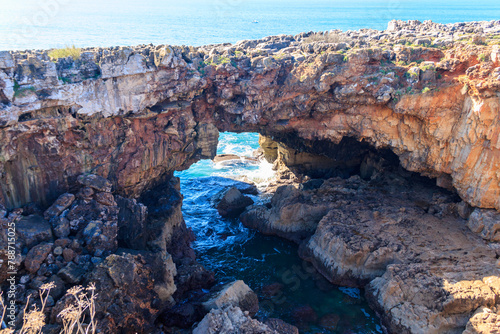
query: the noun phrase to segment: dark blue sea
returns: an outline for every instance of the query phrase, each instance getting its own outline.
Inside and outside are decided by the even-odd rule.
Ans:
[[[92,46],[110,46],[148,44],[198,45],[236,41],[246,39],[254,39],[276,34],[295,34],[307,31],[324,31],[334,29],[350,30],[364,28],[385,29],[390,19],[404,19],[432,20],[441,23],[480,20],[500,20],[500,2],[493,0],[447,0],[443,1],[423,0],[224,0],[0,0],[0,50],[23,49],[42,49],[75,45],[79,47]]]
[[[183,214],[187,225],[192,228],[197,240],[193,244],[199,260],[206,268],[214,271],[220,284],[236,280],[243,280],[258,294],[260,303],[259,319],[280,318],[299,327],[301,333],[315,334],[320,333],[366,334],[371,333],[382,333],[379,320],[364,299],[363,291],[358,289],[334,286],[313,270],[310,264],[301,260],[297,255],[298,248],[296,244],[277,237],[265,236],[253,230],[244,227],[238,219],[223,219],[214,207],[213,199],[216,195],[242,180],[254,182],[262,189],[273,179],[274,175],[271,164],[264,161],[254,163],[243,160],[235,160],[224,163],[215,163],[210,160],[203,160],[191,166],[188,170],[176,173],[181,180],[181,190],[184,195]],[[218,154],[233,154],[244,157],[252,157],[254,152],[258,147],[258,133],[221,133],[219,139]],[[266,195],[251,196],[256,203],[270,200]]]

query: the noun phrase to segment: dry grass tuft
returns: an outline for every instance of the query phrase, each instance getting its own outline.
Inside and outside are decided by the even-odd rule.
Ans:
[[[329,33],[316,33],[312,34],[304,39],[304,42],[309,43],[317,42],[336,43],[340,43],[345,41],[345,37],[340,34],[335,32],[331,32]]]
[[[95,300],[97,295],[95,293],[95,286],[92,282],[89,287],[85,289],[80,286],[76,286],[68,290],[68,294],[74,297],[74,303],[62,311],[58,315],[63,320],[63,329],[62,333],[67,334],[83,334],[94,333],[96,332],[95,309]],[[89,324],[85,323],[86,315],[87,310],[89,315]]]
[[[75,298],[75,302],[60,312],[58,316],[62,318],[63,326],[60,334],[95,334],[96,330],[95,311],[95,302],[96,296],[94,283],[91,283],[89,287],[84,288],[80,286],[76,286],[68,290],[67,293]],[[24,310],[23,321],[23,325],[18,334],[40,334],[45,324],[45,316],[44,312],[49,294],[51,289],[55,287],[54,282],[40,286],[40,298],[41,306],[40,310],[36,305],[29,311],[30,299],[29,295]],[[4,318],[7,308],[0,293],[0,306],[2,309],[0,323],[4,323]],[[0,330],[0,334],[13,334],[15,330],[7,328]],[[88,323],[85,322],[88,316]]]

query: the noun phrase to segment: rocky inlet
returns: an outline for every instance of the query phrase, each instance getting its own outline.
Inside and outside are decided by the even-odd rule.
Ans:
[[[183,222],[181,210],[182,197],[174,172],[188,168],[193,162],[215,156],[219,131],[260,132],[264,156],[275,163],[283,176],[269,205],[251,207],[241,216],[246,225],[299,242],[302,255],[333,283],[366,287],[367,296],[383,320],[387,333],[494,333],[499,328],[500,154],[500,21],[439,24],[428,21],[391,21],[386,30],[336,31],[275,36],[235,43],[196,47],[161,45],[82,49],[80,57],[50,58],[46,50],[0,52],[0,195],[2,228],[15,221],[17,228],[18,303],[42,284],[53,279],[62,288],[51,295],[51,326],[57,330],[57,311],[65,305],[64,288],[96,280],[101,299],[98,311],[99,324],[105,333],[144,333],[191,326],[210,310],[200,306],[214,277],[197,263],[190,245],[193,237]],[[287,326],[276,321],[266,325],[251,318],[235,301],[248,294],[234,293],[239,297],[211,311],[193,330],[197,333],[284,333]],[[2,246],[0,280],[5,280],[7,252]],[[190,300],[189,309],[181,309],[179,301]],[[239,194],[228,194],[229,201]]]

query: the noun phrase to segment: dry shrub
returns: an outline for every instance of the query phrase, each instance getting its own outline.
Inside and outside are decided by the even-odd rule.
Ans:
[[[95,334],[96,330],[95,311],[95,302],[96,296],[94,283],[91,283],[89,287],[85,288],[78,286],[73,287],[66,292],[76,300],[57,315],[63,320],[63,327],[60,334]],[[29,295],[23,314],[23,325],[18,334],[40,334],[45,324],[45,315],[44,313],[48,297],[51,289],[55,287],[54,282],[40,286],[40,299],[41,305],[40,309],[36,306],[29,310],[30,300]],[[0,294],[0,306],[2,310],[0,321],[3,325],[5,315],[7,308]],[[0,334],[13,334],[15,330],[7,328],[0,330]],[[88,316],[88,323],[85,322]]]
[[[89,287],[85,289],[80,286],[76,286],[68,290],[67,293],[74,297],[75,301],[69,306],[60,312],[58,316],[62,318],[63,324],[63,328],[62,333],[67,334],[71,334],[75,333],[82,334],[95,333],[96,329],[95,314],[95,300],[96,296],[94,283],[91,283]],[[85,314],[88,309],[89,316],[89,324],[85,323],[86,316]]]
[[[340,34],[335,32],[330,32],[328,33],[316,33],[312,34],[304,39],[304,42],[309,43],[317,42],[334,43],[340,43],[345,41],[345,37]]]

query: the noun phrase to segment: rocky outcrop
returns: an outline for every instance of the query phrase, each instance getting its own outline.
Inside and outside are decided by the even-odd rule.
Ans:
[[[298,172],[327,181],[311,180],[298,190],[290,186],[280,189],[270,205],[249,209],[247,224],[261,227],[264,232],[278,234],[301,243],[301,255],[333,282],[349,285],[367,285],[367,294],[390,331],[402,333],[471,331],[489,325],[495,314],[483,310],[498,308],[498,251],[489,241],[498,241],[497,211],[500,207],[500,101],[500,59],[495,37],[500,31],[499,21],[450,24],[392,21],[386,31],[368,30],[274,36],[252,41],[198,47],[152,46],[83,49],[80,58],[49,59],[47,51],[0,52],[0,222],[5,229],[10,222],[23,221],[15,262],[24,278],[18,287],[20,301],[47,280],[56,280],[65,287],[86,282],[89,276],[101,282],[104,309],[97,313],[104,332],[149,332],[154,321],[189,290],[209,286],[214,278],[196,263],[191,247],[192,236],[182,220],[179,186],[172,174],[200,159],[215,157],[219,131],[257,131],[267,137],[263,155],[291,168],[287,181],[293,183]],[[274,332],[269,327],[249,318],[238,309],[212,310],[194,332]],[[457,192],[463,202],[449,193],[433,187],[421,188],[405,170],[383,174],[387,164],[375,158],[385,150],[392,151],[403,168],[436,179],[438,186]],[[60,298],[53,313],[66,302]],[[5,265],[6,253],[1,250],[0,257]],[[0,242],[7,244],[3,233]]]
[[[1,210],[0,217],[1,227],[16,226],[16,256],[12,269],[18,272],[16,301],[24,306],[29,294],[37,295],[40,285],[53,281],[56,287],[51,291],[50,304],[45,310],[49,315],[49,324],[56,329],[61,320],[58,314],[75,300],[71,294],[64,295],[65,291],[76,285],[88,286],[93,282],[99,299],[96,305],[96,318],[100,331],[108,333],[148,333],[156,328],[156,320],[183,298],[187,291],[211,287],[214,281],[213,275],[196,262],[190,243],[193,239],[186,227],[181,213],[182,197],[179,191],[179,179],[173,178],[159,189],[152,189],[142,195],[141,202],[111,193],[111,182],[97,175],[87,174],[78,177],[79,187],[72,193],[64,193],[44,212],[33,206],[8,212]],[[5,278],[4,261],[0,278],[3,282]],[[2,246],[2,252],[8,249]]]
[[[77,175],[90,171],[111,180],[118,195],[136,198],[146,190],[168,179],[173,171],[185,168],[198,159],[214,156],[218,131],[257,131],[272,137],[294,137],[298,141],[340,143],[342,138],[351,137],[395,152],[406,169],[437,178],[441,185],[454,186],[464,201],[476,207],[500,209],[498,112],[499,66],[498,48],[491,37],[499,31],[499,22],[479,22],[444,25],[427,22],[391,22],[386,31],[368,30],[268,37],[260,40],[198,47],[151,46],[83,49],[80,58],[50,59],[46,51],[2,52],[0,59],[0,157],[2,202],[11,209],[34,201],[48,207],[59,195],[75,187]]]
[[[193,334],[241,334],[278,334],[280,333],[243,313],[237,306],[231,306],[223,309],[214,309],[208,314],[204,318],[193,331]]]
[[[466,328],[488,328],[491,319],[495,319],[496,314],[474,315],[477,308],[498,308],[500,280],[499,248],[494,244],[489,244],[485,239],[490,240],[476,226],[489,226],[488,221],[494,221],[494,210],[475,209],[467,222],[463,202],[454,194],[436,186],[426,179],[400,169],[388,155],[386,160],[369,152],[358,172],[372,170],[364,179],[357,175],[344,178],[314,179],[300,184],[284,179],[285,185],[278,187],[269,205],[252,206],[240,217],[243,223],[267,233],[279,235],[300,243],[300,256],[312,263],[331,283],[347,286],[366,287],[366,294],[371,304],[378,313],[390,333],[447,333],[460,332]],[[483,318],[488,319],[485,324],[479,325]]]
[[[247,207],[255,202],[251,198],[242,194],[236,187],[233,187],[221,194],[220,198],[217,203],[216,207],[219,213],[223,217],[236,217],[240,215]]]
[[[213,291],[208,297],[207,295],[208,300],[203,303],[203,307],[208,311],[217,308],[223,309],[229,306],[237,306],[243,311],[248,312],[252,317],[259,311],[258,297],[243,281],[239,280],[227,284],[221,287],[220,290]]]

